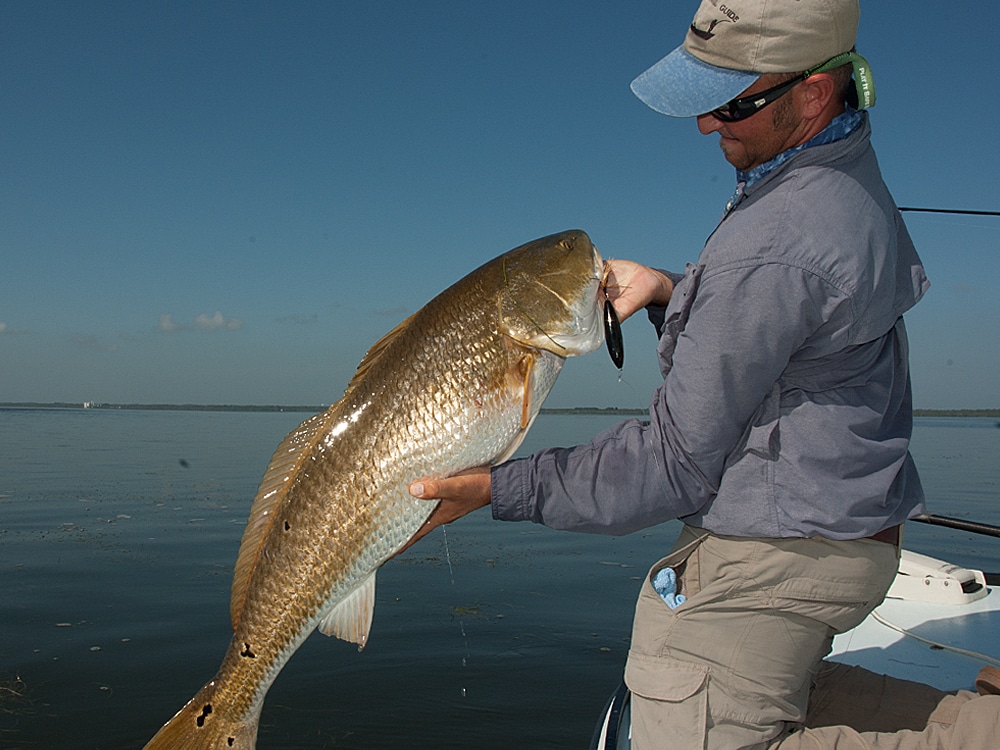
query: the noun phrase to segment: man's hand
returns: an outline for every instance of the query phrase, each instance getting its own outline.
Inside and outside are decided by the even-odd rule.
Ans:
[[[623,321],[639,310],[650,304],[667,305],[674,288],[671,280],[660,272],[635,262],[623,260],[610,260],[606,262],[605,277],[605,290],[608,300],[612,302],[619,319]]]
[[[425,500],[439,499],[440,503],[428,520],[399,552],[406,549],[438,526],[451,522],[479,508],[490,505],[491,496],[490,467],[481,467],[466,471],[445,479],[433,480],[429,479],[416,481],[408,488],[413,496]]]

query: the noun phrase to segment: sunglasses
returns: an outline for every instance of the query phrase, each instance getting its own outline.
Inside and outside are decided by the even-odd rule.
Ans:
[[[848,99],[853,108],[873,106],[875,99],[874,85],[871,78],[870,67],[863,57],[854,52],[845,52],[791,79],[766,90],[732,100],[720,107],[707,113],[723,122],[736,122],[749,118],[788,92],[798,84],[811,76],[849,63],[853,63],[855,86],[850,92]]]

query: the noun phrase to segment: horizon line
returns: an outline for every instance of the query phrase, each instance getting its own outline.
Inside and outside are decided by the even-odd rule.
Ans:
[[[0,408],[24,408],[127,410],[219,411],[268,412],[302,412],[317,413],[327,410],[331,405],[231,404],[162,403],[120,403],[88,401],[84,402],[67,402],[63,401],[45,402],[26,401],[22,402],[0,402]],[[607,406],[543,407],[539,413],[560,414],[613,414],[632,415],[649,413],[647,408]],[[1000,408],[913,408],[913,416],[941,416],[1000,417]]]

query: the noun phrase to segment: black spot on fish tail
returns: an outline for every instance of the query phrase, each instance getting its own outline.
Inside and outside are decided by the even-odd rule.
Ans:
[[[289,522],[286,519],[284,522],[284,529],[286,532],[290,530],[291,527]]]
[[[201,715],[197,716],[196,723],[198,727],[203,727],[205,723],[206,718],[212,713],[212,708],[211,704],[207,704],[203,707]]]
[[[624,361],[624,345],[620,322],[614,307],[610,300],[605,300],[604,315],[605,338],[609,354],[616,367],[621,371]]]
[[[244,650],[239,653],[241,657],[251,658],[255,658],[256,656],[253,652],[249,643],[244,642]]]

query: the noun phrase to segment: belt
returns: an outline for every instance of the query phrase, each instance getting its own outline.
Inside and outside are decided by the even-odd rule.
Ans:
[[[887,528],[865,538],[890,544],[894,546],[898,546],[900,542],[901,523],[894,526]]]

